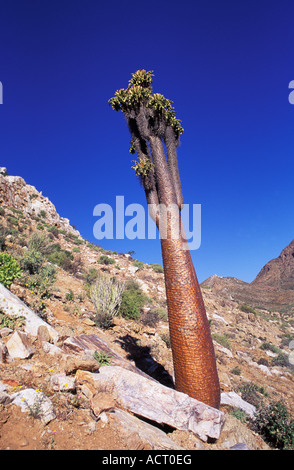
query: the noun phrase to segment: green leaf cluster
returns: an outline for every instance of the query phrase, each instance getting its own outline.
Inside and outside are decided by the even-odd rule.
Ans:
[[[153,171],[154,165],[149,159],[145,158],[140,158],[139,156],[139,161],[133,160],[134,164],[131,168],[135,170],[137,176],[147,176],[152,169]]]
[[[184,130],[179,119],[176,118],[176,114],[171,101],[165,98],[162,94],[156,93],[154,94],[152,89],[153,71],[147,71],[143,69],[136,71],[132,76],[132,78],[129,82],[129,86],[125,89],[123,88],[116,91],[114,96],[109,101],[109,105],[111,105],[113,109],[117,111],[121,110],[125,113],[128,113],[139,108],[142,104],[153,111],[155,115],[159,116],[164,118],[167,124],[171,125],[177,135],[182,134]]]
[[[15,278],[17,278],[21,277],[22,273],[22,271],[19,265],[15,259],[8,253],[4,252],[5,253],[0,253],[0,283],[2,283],[5,287],[9,289],[11,285]]]

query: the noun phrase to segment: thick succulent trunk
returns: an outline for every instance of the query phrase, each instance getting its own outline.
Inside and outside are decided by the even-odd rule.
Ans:
[[[155,168],[160,204],[165,206],[169,210],[158,217],[161,223],[160,231],[168,310],[170,333],[175,376],[175,385],[176,389],[213,407],[218,408],[220,404],[220,391],[214,351],[209,325],[200,288],[189,250],[187,248],[184,231],[181,220],[176,192],[169,173],[161,141],[157,138],[152,138],[150,142]],[[167,218],[163,224],[162,217]]]
[[[218,408],[220,403],[220,391],[214,351],[209,325],[201,292],[189,251],[183,249],[183,241],[163,239],[161,241],[165,280],[170,332],[175,378],[175,389],[188,395],[213,407]]]

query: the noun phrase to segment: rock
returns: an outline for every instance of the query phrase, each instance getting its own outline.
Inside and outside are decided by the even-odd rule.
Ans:
[[[221,393],[221,404],[226,405],[231,405],[229,406],[240,408],[252,418],[253,418],[256,412],[256,408],[254,405],[250,404],[244,400],[236,393],[231,391],[232,392],[225,392]]]
[[[1,391],[0,389],[0,405],[5,405],[9,404],[12,400],[11,396],[7,393],[5,391]]]
[[[78,370],[89,371],[94,372],[98,370],[99,366],[96,360],[87,356],[69,356],[67,355],[63,360],[61,363],[61,366],[66,374],[70,374],[74,373]]]
[[[15,405],[20,407],[22,412],[29,412],[32,416],[36,418],[40,418],[43,423],[47,424],[51,421],[56,418],[52,402],[42,391],[38,391],[33,389],[26,389],[19,392],[17,392],[11,395],[12,400]]]
[[[64,351],[62,349],[55,345],[45,341],[42,341],[42,347],[44,352],[53,355],[60,356],[64,355]]]
[[[4,337],[9,336],[9,333],[10,335],[13,331],[13,330],[7,327],[4,327],[0,329],[0,337]]]
[[[227,413],[225,422],[219,441],[216,442],[217,450],[241,450],[239,446],[246,446],[248,450],[270,450],[270,448],[263,440],[260,436],[252,431],[245,425],[241,423],[238,419],[234,417]],[[239,447],[235,449],[231,449],[235,446]]]
[[[98,373],[92,373],[93,384],[98,391],[105,391],[112,394],[119,406],[138,415],[159,423],[163,423],[182,430],[191,431],[202,440],[206,442],[208,438],[218,439],[225,419],[224,413],[194,399],[183,393],[173,390],[154,381],[118,366],[103,366]]]
[[[52,342],[52,340],[50,334],[46,325],[40,325],[38,328],[37,332],[37,336],[40,342],[41,341]]]
[[[93,373],[89,372],[90,371],[77,370],[76,375],[76,380],[80,388],[82,393],[89,399],[93,398],[93,397],[97,392],[97,391],[94,384],[94,380]]]
[[[91,398],[90,403],[91,408],[95,416],[98,418],[102,412],[109,411],[114,409],[116,405],[116,403],[112,396],[110,394],[103,392],[98,392]]]
[[[130,266],[129,265],[128,270],[131,275],[133,275],[137,272],[139,268],[134,266]]]
[[[125,442],[130,450],[180,450],[184,449],[178,445],[161,430],[154,426],[139,419],[123,410],[117,408],[112,412],[110,414],[111,423],[120,435],[123,436]]]
[[[34,350],[31,345],[31,343],[27,334],[19,331],[15,331],[11,337],[9,339],[6,344],[9,354],[12,358],[18,358],[25,359],[30,357],[34,354]]]
[[[95,322],[89,318],[84,318],[82,321],[82,323],[88,326],[96,326]]]
[[[38,329],[40,325],[45,325],[49,332],[51,338],[56,341],[58,337],[58,334],[53,327],[52,327],[44,321],[32,310],[23,302],[15,295],[1,284],[0,285],[0,307],[3,312],[10,315],[18,317],[25,317],[24,331],[34,336],[38,336]]]
[[[75,378],[70,376],[66,376],[65,374],[55,374],[50,377],[50,384],[54,391],[67,391],[72,392],[76,390],[76,382]]]
[[[229,448],[231,449],[228,450],[250,450],[247,446],[246,444],[242,443],[238,443],[236,444]]]

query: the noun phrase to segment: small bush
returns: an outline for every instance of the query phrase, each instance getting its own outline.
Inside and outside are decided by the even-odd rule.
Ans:
[[[231,412],[230,415],[234,416],[237,419],[244,424],[247,422],[248,422],[248,414],[247,416],[246,412],[239,408],[235,407]]]
[[[22,272],[21,268],[15,259],[8,253],[3,252],[5,253],[0,253],[0,283],[2,283],[5,287],[9,289],[15,278],[20,278],[22,274]]]
[[[252,313],[256,315],[257,314],[256,310],[252,307],[246,304],[242,304],[244,305],[239,305],[239,307],[238,307],[242,312],[247,313]]]
[[[62,250],[60,246],[61,245],[57,244],[51,246],[51,251],[47,256],[48,261],[63,268],[63,269],[68,270],[70,265],[74,258],[72,254],[67,250]]]
[[[231,345],[229,340],[226,335],[222,335],[215,333],[212,336],[213,338],[217,343],[230,350],[231,349]]]
[[[59,231],[57,227],[53,226],[50,227],[49,228],[48,226],[47,231],[50,233],[55,237],[57,238],[59,233]]]
[[[278,353],[280,352],[279,348],[278,348],[274,345],[273,344],[268,342],[264,342],[260,347],[260,349],[264,350],[268,350],[273,352],[274,353]]]
[[[241,369],[237,366],[231,370],[231,373],[237,376],[240,376],[241,374]]]
[[[56,279],[56,268],[50,264],[46,264],[40,268],[38,273],[36,274],[26,276],[24,281],[27,286],[30,290],[35,291],[43,298],[49,298],[51,295],[51,289]]]
[[[132,263],[133,265],[133,266],[138,268],[140,270],[144,268],[144,263],[141,261],[136,260]]]
[[[126,284],[126,287],[122,295],[122,299],[119,311],[120,315],[126,318],[136,320],[140,318],[141,312],[141,308],[146,304],[147,298],[143,293],[140,288],[139,284],[134,281],[131,281]]]
[[[153,264],[149,265],[151,266],[154,272],[159,273],[163,273],[164,271],[163,267],[159,264]]]
[[[18,225],[18,221],[16,217],[10,216],[8,216],[7,219],[8,223],[12,225]]]
[[[72,290],[70,290],[66,295],[66,300],[71,301],[75,300],[74,299],[74,295]]]
[[[106,255],[101,255],[98,261],[101,264],[107,265],[111,264],[115,264],[115,260]]]
[[[31,250],[36,251],[44,255],[48,254],[49,252],[53,250],[54,245],[51,245],[51,242],[49,238],[46,234],[34,232],[29,239],[28,244],[28,249]]]
[[[3,216],[5,214],[5,210],[4,207],[0,206],[0,216]]]
[[[98,273],[96,269],[94,268],[92,268],[84,274],[84,277],[86,284],[91,285],[97,279],[98,275]]]
[[[20,329],[25,323],[25,317],[21,316],[18,317],[14,316],[7,315],[7,314],[0,311],[0,329],[5,327],[9,328],[13,330],[16,329]]]
[[[253,405],[257,407],[259,406],[262,400],[258,392],[260,392],[259,387],[256,385],[252,383],[242,383],[239,387],[239,392],[240,390],[242,399]]]
[[[28,272],[31,275],[37,274],[39,271],[43,263],[44,258],[42,254],[38,251],[34,249],[30,249],[26,251],[20,259],[20,264],[23,270]]]
[[[111,364],[111,361],[110,363],[112,356],[108,353],[103,351],[99,352],[96,349],[92,357],[98,362],[99,367],[103,366],[107,366]]]
[[[294,450],[294,420],[290,418],[290,415],[285,405],[281,400],[276,402],[272,402],[267,406],[263,406],[256,412],[255,419],[252,425],[254,430],[263,436],[263,437],[268,443],[270,445],[281,450]]]

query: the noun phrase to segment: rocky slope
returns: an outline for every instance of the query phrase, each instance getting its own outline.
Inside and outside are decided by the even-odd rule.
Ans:
[[[222,393],[221,409],[225,417],[225,423],[218,438],[205,440],[190,430],[177,426],[162,427],[147,415],[148,423],[132,410],[125,397],[119,396],[122,390],[113,391],[115,387],[96,390],[97,384],[92,375],[99,366],[97,358],[110,367],[119,367],[160,384],[172,393],[173,368],[168,332],[163,274],[150,265],[141,263],[122,253],[107,252],[83,239],[67,220],[59,216],[51,202],[33,187],[26,184],[22,178],[0,175],[0,194],[1,204],[0,219],[3,247],[17,259],[28,253],[28,242],[34,233],[46,235],[51,243],[71,255],[70,262],[55,265],[57,277],[46,293],[20,278],[10,286],[13,299],[4,288],[0,293],[0,327],[0,449],[146,449],[222,450],[232,448],[267,449],[268,445],[251,427],[248,421],[260,404],[282,399],[293,416],[294,410],[292,354],[293,350],[291,342],[294,338],[294,325],[279,312],[262,309],[245,309],[230,291],[231,284],[218,283],[220,278],[215,277],[201,286],[214,341]],[[136,280],[145,296],[140,318],[134,320],[123,317],[115,317],[113,325],[107,329],[99,328],[95,322],[96,315],[94,306],[88,295],[89,275],[95,271],[112,276],[121,281]],[[3,321],[4,315],[13,314],[16,310],[43,321],[45,328],[27,329],[32,322]],[[41,391],[51,402],[55,416],[46,424],[40,418]],[[29,350],[22,358],[11,353],[14,342]],[[241,281],[233,280],[240,292],[247,288]],[[21,404],[22,398],[30,405],[22,413]],[[112,259],[111,263],[105,264],[105,257]]]

